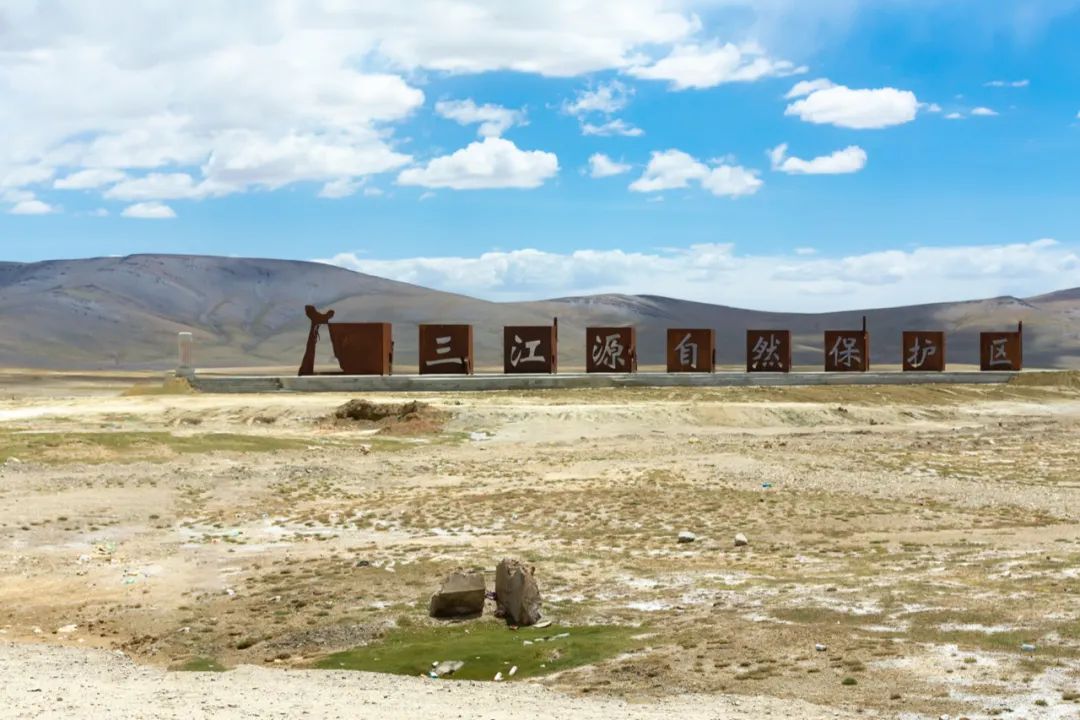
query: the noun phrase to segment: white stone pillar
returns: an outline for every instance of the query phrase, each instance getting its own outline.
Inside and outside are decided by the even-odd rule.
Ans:
[[[177,377],[191,377],[195,374],[192,364],[192,354],[193,334],[190,332],[178,332],[178,362],[176,370]]]

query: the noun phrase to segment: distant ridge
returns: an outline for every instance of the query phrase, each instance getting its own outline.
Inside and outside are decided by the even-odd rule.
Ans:
[[[641,364],[662,364],[665,328],[674,326],[714,328],[717,332],[717,353],[720,364],[743,363],[743,332],[750,327],[791,328],[795,337],[795,364],[821,365],[823,329],[857,328],[864,314],[868,316],[873,363],[894,365],[899,359],[899,335],[904,328],[943,328],[949,332],[947,359],[952,363],[977,363],[977,332],[988,329],[1009,329],[1022,319],[1026,329],[1025,360],[1028,366],[1080,368],[1080,287],[1028,298],[1003,297],[963,302],[814,314],[765,312],[655,296],[609,294],[515,303],[495,303],[372,276],[325,264],[287,260],[178,255],[141,254],[132,256],[23,263],[0,262],[0,365],[7,367],[168,369],[173,365],[176,332],[191,331],[196,337],[198,366],[298,365],[307,332],[304,304],[335,308],[341,321],[388,321],[394,323],[395,365],[406,370],[415,360],[417,322],[465,322],[474,324],[478,367],[501,365],[501,329],[504,324],[546,324],[556,315],[560,318],[560,365],[565,368],[584,365],[584,328],[591,324],[634,324],[637,328]]]

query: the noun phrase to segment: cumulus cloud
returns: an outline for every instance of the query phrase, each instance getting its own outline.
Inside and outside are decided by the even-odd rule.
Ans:
[[[353,195],[361,186],[360,182],[350,178],[340,178],[324,184],[318,193],[318,197],[328,199],[339,199]]]
[[[977,107],[971,110],[971,115],[976,116],[990,117],[997,116],[999,113],[990,108],[984,107]]]
[[[510,4],[488,0],[415,0],[406,7],[396,0],[342,3],[319,0],[279,0],[273,3],[202,3],[178,12],[168,3],[138,3],[125,10],[123,22],[107,22],[99,4],[70,0],[5,5],[0,58],[0,136],[0,180],[21,176],[11,187],[27,188],[60,175],[54,190],[94,190],[128,180],[125,176],[188,174],[204,196],[260,188],[273,189],[297,182],[330,183],[398,170],[414,161],[395,141],[394,126],[422,106],[425,94],[409,80],[428,70],[469,73],[507,70],[561,78],[628,68],[639,61],[642,48],[670,47],[700,31],[700,20],[684,8],[655,0],[595,0],[586,4],[561,2]],[[479,120],[482,135],[498,134],[507,122],[503,116]]]
[[[718,196],[736,197],[756,193],[764,184],[755,171],[724,162],[710,166],[677,149],[654,151],[642,176],[630,184],[629,189],[636,192],[652,192],[689,187],[691,183],[697,183],[704,189]]]
[[[867,154],[862,148],[852,145],[826,156],[820,156],[809,160],[787,155],[788,145],[784,143],[769,151],[770,158],[773,170],[790,174],[841,174],[854,173],[863,169],[867,162]]]
[[[803,121],[818,124],[830,124],[840,127],[855,129],[878,129],[906,123],[915,119],[919,108],[919,102],[913,92],[889,87],[874,89],[854,89],[840,85],[828,85],[815,89],[807,87],[799,89],[805,96],[788,105],[784,115],[799,117]]]
[[[600,153],[596,153],[588,158],[589,171],[592,178],[602,178],[614,176],[628,172],[632,167],[628,164],[621,163],[613,160],[605,154]]]
[[[837,86],[833,82],[825,78],[817,78],[819,79],[797,82],[785,96],[785,99],[793,99],[805,96],[817,91],[831,88]]]
[[[15,215],[39,215],[50,214],[56,212],[56,208],[44,202],[37,199],[26,199],[15,203],[9,210],[9,213]]]
[[[579,91],[573,101],[565,101],[562,109],[568,114],[577,116],[595,112],[599,113],[610,114],[620,111],[627,106],[633,94],[634,90],[618,80],[600,84],[595,89]]]
[[[176,217],[176,213],[167,205],[157,202],[145,202],[133,204],[127,207],[121,212],[122,217],[142,219],[171,219]]]
[[[630,75],[643,79],[668,81],[673,89],[678,90],[711,88],[726,83],[755,81],[766,77],[791,75],[805,72],[807,68],[799,67],[788,61],[771,58],[759,46],[751,45],[738,46],[729,43],[722,45],[700,45],[694,44],[678,45],[665,57],[651,64],[632,67],[627,71]]]
[[[425,166],[403,170],[398,176],[397,182],[402,185],[413,185],[431,188],[447,188],[460,190],[499,188],[511,188],[524,189],[537,187],[558,173],[558,160],[555,154],[543,151],[523,151],[512,142],[503,138],[489,137],[480,142],[474,142],[452,154],[431,159]]]
[[[381,260],[344,253],[322,261],[392,279],[493,300],[513,301],[596,293],[654,294],[764,310],[785,311],[826,311],[1011,295],[1023,296],[1074,285],[1080,264],[1079,250],[1048,239],[1028,243],[917,248],[909,250],[882,250],[832,258],[797,250],[775,254],[739,254],[731,244],[707,244],[644,252],[613,250],[580,250],[565,254],[531,249],[484,253],[474,257],[427,257]]]
[[[588,136],[613,136],[638,137],[644,134],[643,130],[627,123],[621,119],[615,119],[597,125],[589,123],[583,123],[581,126],[582,134]]]
[[[436,113],[443,117],[454,121],[461,125],[480,124],[478,132],[481,137],[499,137],[512,126],[525,124],[525,113],[521,110],[514,110],[491,104],[477,105],[471,98],[466,100],[440,101],[435,105]]]

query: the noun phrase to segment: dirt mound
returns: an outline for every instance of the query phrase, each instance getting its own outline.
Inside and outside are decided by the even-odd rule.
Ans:
[[[434,432],[440,430],[447,414],[426,404],[415,401],[401,404],[377,403],[362,399],[352,399],[335,409],[333,417],[337,422],[364,423],[379,426],[380,432],[412,434]]]

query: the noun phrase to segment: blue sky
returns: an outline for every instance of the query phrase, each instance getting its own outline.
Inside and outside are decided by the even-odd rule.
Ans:
[[[142,3],[118,23],[106,3],[10,1],[0,12],[0,218],[0,259],[21,261],[148,252],[196,253],[323,260],[375,274],[492,299],[522,299],[599,292],[653,293],[764,309],[821,310],[1043,292],[1080,284],[1080,0],[931,2],[927,0],[713,0],[709,1],[611,0],[507,3],[467,0],[265,2],[213,8],[170,2]]]

